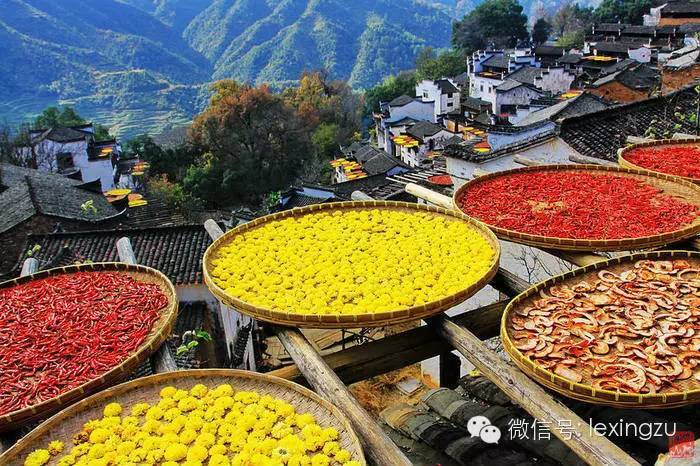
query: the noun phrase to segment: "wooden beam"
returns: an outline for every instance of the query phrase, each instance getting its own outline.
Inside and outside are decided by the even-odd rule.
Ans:
[[[513,273],[503,268],[499,268],[494,278],[490,283],[490,285],[499,291],[511,297],[513,297],[523,292],[529,288],[530,284]]]
[[[330,401],[347,416],[355,429],[366,452],[375,464],[382,465],[410,466],[412,464],[381,428],[375,419],[371,417],[354,397],[350,393],[348,389],[333,371],[323,360],[299,330],[282,327],[275,327],[276,334],[306,379],[317,393]]]
[[[585,266],[607,260],[607,258],[603,256],[591,253],[583,253],[549,249],[543,249],[544,251],[561,259],[579,266]]]
[[[327,364],[345,384],[350,384],[408,366],[439,355],[454,348],[443,339],[429,326],[422,326],[413,329],[327,355],[324,359]],[[507,302],[502,301],[454,316],[454,321],[468,328],[482,340],[498,336],[502,314]],[[293,364],[269,372],[270,375],[297,381],[303,378],[297,366]]]
[[[537,419],[545,423],[551,431],[580,457],[589,464],[598,466],[617,465],[640,465],[636,461],[605,437],[593,435],[588,424],[567,407],[557,401],[539,385],[514,366],[503,360],[493,351],[487,348],[477,337],[462,326],[444,316],[431,319],[430,324],[434,326],[439,334],[454,346],[480,371],[500,388],[507,396]],[[559,421],[570,421],[570,426]]]
[[[175,371],[178,369],[175,360],[166,343],[165,342],[151,358],[155,373]],[[129,239],[128,237],[123,237],[118,240],[116,244],[119,258],[122,262],[134,265],[137,265],[137,260]]]
[[[656,140],[649,138],[634,136],[627,136],[626,141],[629,144],[637,144],[644,143],[653,142]]]
[[[348,417],[359,437],[368,456],[378,465],[412,465],[403,453],[352,395],[347,388],[299,330],[285,327],[274,326],[276,334],[304,377],[318,394],[330,401]],[[214,241],[224,234],[219,226],[211,220],[206,220],[205,228]]]

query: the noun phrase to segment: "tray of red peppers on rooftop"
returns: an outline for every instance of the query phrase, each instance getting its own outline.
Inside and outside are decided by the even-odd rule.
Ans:
[[[700,253],[687,251],[654,251],[624,256],[590,265],[547,280],[531,287],[508,304],[502,318],[501,337],[506,352],[523,371],[538,382],[566,396],[583,401],[626,408],[669,408],[700,402]]]
[[[700,186],[678,178],[630,169],[592,165],[547,165],[515,169],[480,176],[459,188],[454,196],[454,205],[467,215],[484,223],[501,239],[539,247],[578,251],[608,251],[653,248],[692,237],[700,232]]]
[[[71,403],[124,379],[164,343],[171,331],[177,314],[177,299],[174,287],[165,275],[152,268],[120,263],[94,263],[52,269],[0,283],[0,430],[15,429],[24,424],[44,418]]]
[[[618,162],[623,167],[643,170],[661,174],[669,175],[700,184],[700,138],[678,140],[670,139],[659,140],[631,145],[618,150]]]

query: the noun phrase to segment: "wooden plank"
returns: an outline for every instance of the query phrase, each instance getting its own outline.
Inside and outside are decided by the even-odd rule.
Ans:
[[[513,160],[514,162],[524,166],[535,166],[542,165],[545,163],[544,162],[536,160],[520,155],[517,154],[513,156]]]
[[[649,138],[634,136],[627,136],[626,141],[629,144],[637,144],[644,143],[653,142],[656,140]]]
[[[523,292],[531,286],[526,280],[522,279],[508,270],[499,267],[499,268],[494,278],[490,283],[490,285],[499,291],[511,297],[513,297]]]
[[[500,388],[510,398],[533,416],[547,425],[551,431],[580,457],[591,465],[639,465],[636,461],[605,437],[593,435],[588,424],[567,407],[557,401],[539,385],[514,366],[501,359],[495,352],[487,348],[476,336],[460,325],[444,316],[439,316],[431,320],[438,333],[455,347],[480,371]],[[570,422],[570,426],[560,421]]]
[[[299,370],[317,393],[331,402],[347,416],[357,433],[368,456],[378,465],[410,465],[411,463],[381,428],[352,395],[344,384],[326,363],[300,331],[296,329],[275,326],[274,330],[285,348],[295,362]],[[205,228],[214,241],[224,233],[218,225],[210,219],[205,222]]]
[[[378,465],[403,465],[410,466],[411,463],[371,416],[364,409],[334,372],[316,352],[299,330],[282,327],[274,327],[278,337],[306,379],[318,394],[329,400],[347,416],[357,433],[367,455]]]
[[[175,360],[166,343],[165,342],[151,358],[154,369],[156,373],[174,371],[178,370]],[[118,254],[120,261],[133,265],[137,264],[137,260],[129,239],[126,237],[122,237],[116,243]]]
[[[408,366],[439,355],[454,348],[437,334],[431,326],[421,326],[407,331],[330,354],[323,359],[345,384],[350,384]],[[481,339],[487,339],[498,335],[502,313],[507,303],[505,300],[454,316],[454,321],[468,328]],[[286,379],[299,380],[303,377],[296,365],[288,365],[268,373]]]

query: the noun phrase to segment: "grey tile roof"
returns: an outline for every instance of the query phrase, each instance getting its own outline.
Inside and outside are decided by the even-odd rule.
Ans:
[[[506,79],[514,80],[522,83],[533,84],[535,83],[536,78],[540,77],[546,70],[539,68],[529,66],[525,66],[506,76]]]
[[[502,55],[494,55],[482,62],[482,66],[486,66],[495,68],[504,69],[508,70],[509,57]]]
[[[539,46],[535,48],[534,53],[537,56],[563,56],[565,51],[564,47],[552,46]]]
[[[689,88],[664,96],[624,105],[617,106],[582,116],[565,119],[561,124],[560,137],[582,155],[599,158],[611,161],[616,161],[616,153],[619,148],[625,146],[627,136],[643,136],[654,120],[659,128],[680,132],[694,133],[694,125],[689,122],[680,123],[681,129],[675,129],[674,125],[678,123],[674,117],[675,112],[685,113],[695,110],[696,96],[694,90]]]
[[[640,90],[649,90],[660,84],[660,76],[657,71],[641,63],[640,65],[629,67],[605,76],[592,83],[593,88],[615,81],[620,83],[631,89]]]
[[[669,13],[673,14],[690,13],[695,13],[700,14],[700,2],[696,1],[670,1],[662,10],[662,15]]]
[[[594,26],[595,33],[602,32],[619,32],[627,26],[627,24],[613,23],[599,23]]]
[[[177,285],[202,283],[202,259],[206,249],[212,241],[202,225],[186,225],[182,226],[114,231],[99,231],[37,235],[29,234],[25,252],[37,244],[41,247],[33,257],[37,258],[44,267],[57,261],[81,261],[90,260],[94,262],[113,261],[118,260],[116,241],[125,236],[130,238],[138,263],[159,270],[170,278]],[[16,266],[16,270],[21,269],[21,263]]]
[[[517,123],[517,126],[525,126],[546,120],[557,120],[602,110],[610,106],[604,101],[596,96],[586,93],[584,93],[574,98],[566,100],[532,113]]]
[[[369,175],[383,174],[398,166],[406,166],[399,159],[390,155],[383,151],[377,151],[377,153],[363,164],[363,170]]]
[[[615,53],[627,53],[631,49],[635,48],[632,44],[628,43],[612,42],[605,41],[601,41],[592,46],[596,51],[606,53],[604,52]]]
[[[419,121],[407,129],[407,133],[415,137],[422,139],[426,137],[432,136],[438,133],[444,129],[446,129],[434,123],[427,121]]]
[[[458,88],[448,80],[446,79],[440,79],[433,82],[438,86],[438,87],[442,93],[456,93],[460,92]]]
[[[467,108],[471,110],[480,111],[482,106],[490,106],[490,103],[478,98],[468,96],[462,99],[462,105]]]
[[[35,141],[45,139],[57,142],[69,142],[74,141],[83,140],[91,133],[77,129],[71,127],[60,127],[58,128],[51,128],[39,134],[38,137],[35,137]]]
[[[516,88],[524,85],[524,84],[518,81],[511,79],[506,79],[503,83],[496,87],[496,91],[506,92]]]
[[[570,53],[564,55],[556,61],[560,64],[577,64],[581,61],[583,56],[580,54]]]
[[[387,122],[388,126],[393,127],[407,125],[417,122],[418,120],[414,119],[410,117],[404,117],[399,120],[390,122]]]
[[[641,35],[650,36],[654,36],[656,32],[656,26],[631,25],[627,25],[622,32],[622,36],[629,34]]]
[[[14,216],[1,216],[0,221],[0,233],[27,219],[27,215],[31,212],[30,216],[39,213],[50,216],[96,223],[119,216],[120,212],[110,205],[101,194],[81,187],[82,183],[57,174],[19,167],[7,164],[0,164],[0,190],[4,187],[5,191],[0,192],[0,212],[15,212]],[[90,200],[96,212],[89,209],[84,209],[83,205]],[[22,205],[18,210],[17,205]]]
[[[406,95],[403,95],[396,98],[389,102],[389,106],[394,107],[400,107],[405,105],[415,100],[411,97]]]

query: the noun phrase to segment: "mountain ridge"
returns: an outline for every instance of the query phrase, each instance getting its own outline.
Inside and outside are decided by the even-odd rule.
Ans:
[[[88,0],[0,0],[0,46],[7,51],[8,67],[0,71],[0,119],[16,122],[26,119],[49,104],[73,104],[81,114],[112,126],[118,134],[130,136],[142,130],[157,131],[169,122],[180,124],[187,121],[206,104],[208,84],[215,80],[229,78],[255,83],[270,82],[274,89],[294,84],[303,71],[323,69],[333,78],[346,79],[357,89],[369,87],[387,76],[412,66],[415,55],[424,46],[441,48],[449,45],[451,18],[444,10],[417,0],[357,0],[350,5],[340,0],[111,0],[92,1]]]

